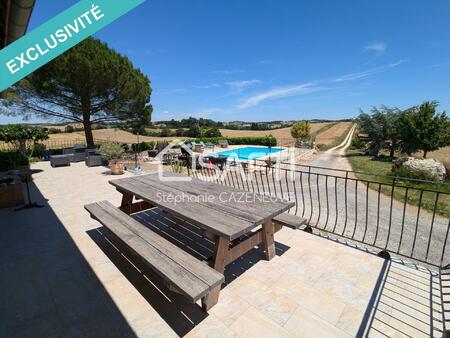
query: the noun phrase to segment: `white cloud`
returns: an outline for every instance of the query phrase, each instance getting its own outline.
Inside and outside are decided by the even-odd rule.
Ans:
[[[220,87],[221,85],[217,83],[210,83],[212,84],[202,85],[194,85],[191,87],[198,89],[207,89],[215,87]]]
[[[373,42],[368,44],[367,44],[364,49],[366,51],[372,51],[376,52],[377,55],[381,55],[384,54],[387,48],[387,47],[386,43],[382,42]]]
[[[252,85],[261,83],[261,81],[259,80],[242,80],[240,81],[233,81],[225,82],[226,85],[230,86],[231,89],[235,92],[240,92],[246,88]]]
[[[304,94],[312,89],[314,85],[311,83],[302,84],[275,88],[261,93],[250,97],[244,100],[239,104],[238,103],[238,108],[246,108],[258,105],[259,103],[263,101],[276,99],[291,96]]]
[[[368,77],[369,76],[384,72],[390,69],[398,66],[407,61],[408,60],[402,60],[383,66],[370,69],[360,72],[348,74],[332,79],[332,82],[339,82],[352,81]]]
[[[381,73],[398,66],[407,61],[405,60],[402,60],[380,67],[369,69],[362,72],[352,73],[329,79],[314,81],[306,83],[274,88],[249,97],[240,102],[236,107],[243,109],[255,106],[264,101],[277,99],[292,96],[305,95],[303,94],[314,92],[328,90],[337,88],[335,84],[359,80],[376,74]]]

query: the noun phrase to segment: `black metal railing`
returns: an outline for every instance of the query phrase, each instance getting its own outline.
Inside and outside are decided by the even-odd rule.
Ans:
[[[335,235],[379,250],[382,255],[394,254],[442,268],[447,267],[450,263],[450,252],[449,235],[450,229],[449,208],[450,195],[445,184],[435,184],[430,188],[423,188],[415,181],[392,176],[392,184],[377,180],[382,175],[367,175],[368,179],[357,178],[356,173],[352,171],[319,167],[282,164],[268,161],[253,161],[251,162],[239,162],[226,166],[223,170],[211,165],[194,170],[188,169],[189,175],[205,180],[263,194],[280,196],[296,203],[289,213],[304,217],[309,228],[328,235]]]

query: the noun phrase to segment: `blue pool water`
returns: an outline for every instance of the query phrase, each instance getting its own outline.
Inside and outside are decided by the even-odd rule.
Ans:
[[[277,153],[283,150],[283,148],[277,148],[271,147],[273,148],[263,147],[241,147],[243,148],[238,148],[231,150],[224,151],[218,152],[216,154],[233,158],[242,159],[240,160],[256,159],[273,154]]]

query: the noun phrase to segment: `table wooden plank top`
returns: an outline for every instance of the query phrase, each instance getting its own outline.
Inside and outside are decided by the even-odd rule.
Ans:
[[[237,189],[227,186],[204,181],[194,178],[189,181],[160,181],[158,173],[113,180],[109,182],[121,192],[129,194],[141,199],[166,211],[182,218],[206,230],[229,240],[233,240],[248,232],[265,221],[273,218],[294,206],[294,203],[283,199]],[[182,176],[170,173],[174,176]]]

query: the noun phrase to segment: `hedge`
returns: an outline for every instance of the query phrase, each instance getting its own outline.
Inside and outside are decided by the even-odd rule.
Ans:
[[[257,136],[250,136],[248,137],[219,137],[203,138],[199,138],[193,139],[195,142],[216,143],[220,140],[227,140],[230,145],[250,145],[273,146],[277,146],[277,140],[275,137]]]

